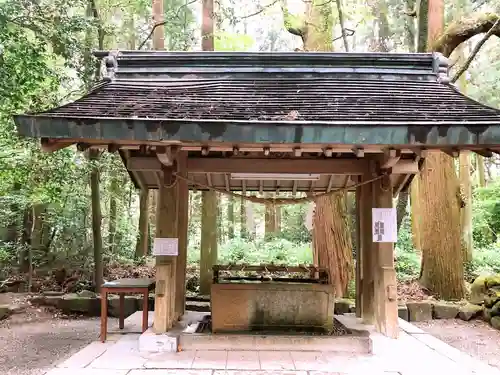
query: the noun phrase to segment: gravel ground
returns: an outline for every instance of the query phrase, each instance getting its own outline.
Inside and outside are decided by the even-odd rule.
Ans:
[[[467,322],[457,319],[451,319],[449,320],[434,320],[427,322],[411,322],[416,326],[424,330],[452,346],[491,365],[500,369],[500,331],[494,329],[485,322],[477,320]]]
[[[10,324],[6,322],[0,326],[0,375],[43,375],[50,365],[64,360],[94,340],[98,339],[99,319],[71,320],[51,319],[46,321],[21,324]]]

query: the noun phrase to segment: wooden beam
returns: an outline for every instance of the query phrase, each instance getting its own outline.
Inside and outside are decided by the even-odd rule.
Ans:
[[[66,141],[57,141],[52,139],[46,138],[41,138],[41,147],[42,151],[47,152],[54,152],[70,146],[74,144],[76,142]]]
[[[331,159],[296,159],[292,160],[282,159],[250,158],[233,159],[231,158],[188,158],[188,171],[191,173],[201,173],[205,172],[220,173],[297,173],[320,174],[361,175],[367,170],[369,161],[365,160]]]
[[[360,220],[359,224],[360,236],[360,250],[361,276],[361,316],[365,324],[374,324],[374,275],[372,265],[376,258],[373,256],[372,247],[373,242],[372,233],[372,198],[373,192],[372,188],[373,184],[370,183],[360,186],[359,194],[360,192],[359,202],[360,206],[359,211]],[[362,176],[362,181],[370,180],[373,176],[370,172]]]
[[[162,162],[158,158],[152,157],[131,157],[127,159],[127,163],[126,168],[130,171],[162,171]]]
[[[180,179],[177,181],[178,207],[178,218],[177,233],[179,249],[178,255],[176,261],[176,300],[175,305],[176,317],[179,318],[183,316],[185,312],[186,282],[187,253],[188,243],[189,202],[189,193],[187,181]],[[178,166],[178,170],[181,175],[187,177],[187,172],[186,168],[187,160],[187,152],[180,152],[177,158]]]
[[[356,317],[361,318],[363,309],[363,298],[362,275],[362,262],[363,262],[361,246],[361,227],[360,223],[362,215],[361,210],[361,187],[357,187],[355,192],[356,216],[356,252],[355,275],[355,313]]]
[[[155,300],[154,323],[153,328],[156,333],[164,333],[171,329],[175,320],[176,300],[176,277],[177,261],[175,256],[156,256],[156,279]],[[157,205],[156,238],[174,238],[178,237],[178,225],[179,199],[177,185],[169,186],[162,183],[159,188]],[[171,175],[171,171],[165,169],[164,176],[165,180]]]
[[[374,304],[375,326],[377,331],[388,337],[397,338],[399,334],[396,273],[394,267],[394,244],[389,242],[372,242],[372,250],[374,258],[371,265],[374,273]],[[373,183],[373,208],[393,208],[393,191],[390,175],[385,177]]]
[[[415,174],[419,173],[419,168],[418,161],[410,160],[399,160],[392,168],[392,174]]]

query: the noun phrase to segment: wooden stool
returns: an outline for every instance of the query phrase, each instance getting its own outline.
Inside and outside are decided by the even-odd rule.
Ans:
[[[108,306],[108,294],[119,294],[119,328],[124,329],[124,306],[125,294],[143,294],[143,300],[142,333],[148,329],[148,307],[149,291],[154,287],[155,283],[154,279],[146,279],[121,279],[104,283],[101,288],[101,341],[105,343],[107,334]]]

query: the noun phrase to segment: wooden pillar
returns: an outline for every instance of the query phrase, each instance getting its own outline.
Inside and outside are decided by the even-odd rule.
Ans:
[[[156,256],[156,277],[155,300],[154,319],[153,328],[156,333],[165,333],[172,327],[175,317],[176,276],[177,260],[175,256]],[[159,188],[157,205],[156,230],[155,238],[174,238],[178,236],[178,188],[178,184],[172,184],[173,178],[172,173],[172,169],[164,167],[162,183]]]
[[[356,243],[355,280],[355,313],[358,318],[362,317],[362,307],[363,299],[362,295],[363,291],[362,286],[362,262],[361,237],[360,227],[361,213],[360,201],[361,197],[361,187],[357,187],[355,194],[355,200],[356,216],[355,221],[356,225],[355,229]]]
[[[374,259],[372,251],[372,205],[373,187],[371,183],[367,183],[359,188],[359,221],[360,243],[359,249],[361,264],[360,270],[361,286],[361,317],[366,324],[374,324],[374,270],[373,265]],[[372,174],[368,173],[362,176],[362,181],[366,181],[372,178]]]
[[[183,316],[185,312],[186,283],[188,236],[189,206],[189,191],[187,181],[179,179],[177,183],[178,193],[178,226],[179,252],[177,259],[176,270],[176,317],[179,318]],[[187,178],[187,152],[179,152],[177,159],[179,173]]]
[[[217,196],[215,191],[202,191],[202,208],[201,231],[201,245],[200,268],[200,294],[209,296],[212,283],[212,267],[217,261],[217,219],[218,215],[217,204]]]
[[[373,262],[375,297],[375,309],[374,313],[375,317],[375,324],[377,331],[391,338],[397,338],[399,330],[398,321],[397,287],[396,280],[396,273],[394,267],[394,244],[390,242],[372,242],[372,250],[374,257]],[[390,176],[386,176],[378,180],[373,183],[373,208],[393,208],[393,191]]]

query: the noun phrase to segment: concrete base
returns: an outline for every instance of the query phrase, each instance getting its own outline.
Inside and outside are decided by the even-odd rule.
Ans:
[[[200,321],[205,314],[197,312],[187,312],[170,332],[163,334],[155,334],[152,328],[141,335],[139,339],[139,352],[144,353],[162,353],[182,351],[260,351],[264,350],[271,351],[310,351],[361,354],[369,354],[372,350],[372,343],[369,335],[373,328],[362,324],[353,314],[340,315],[334,317],[349,330],[350,335],[342,336],[282,335],[236,334],[211,334],[187,333],[190,324]]]

